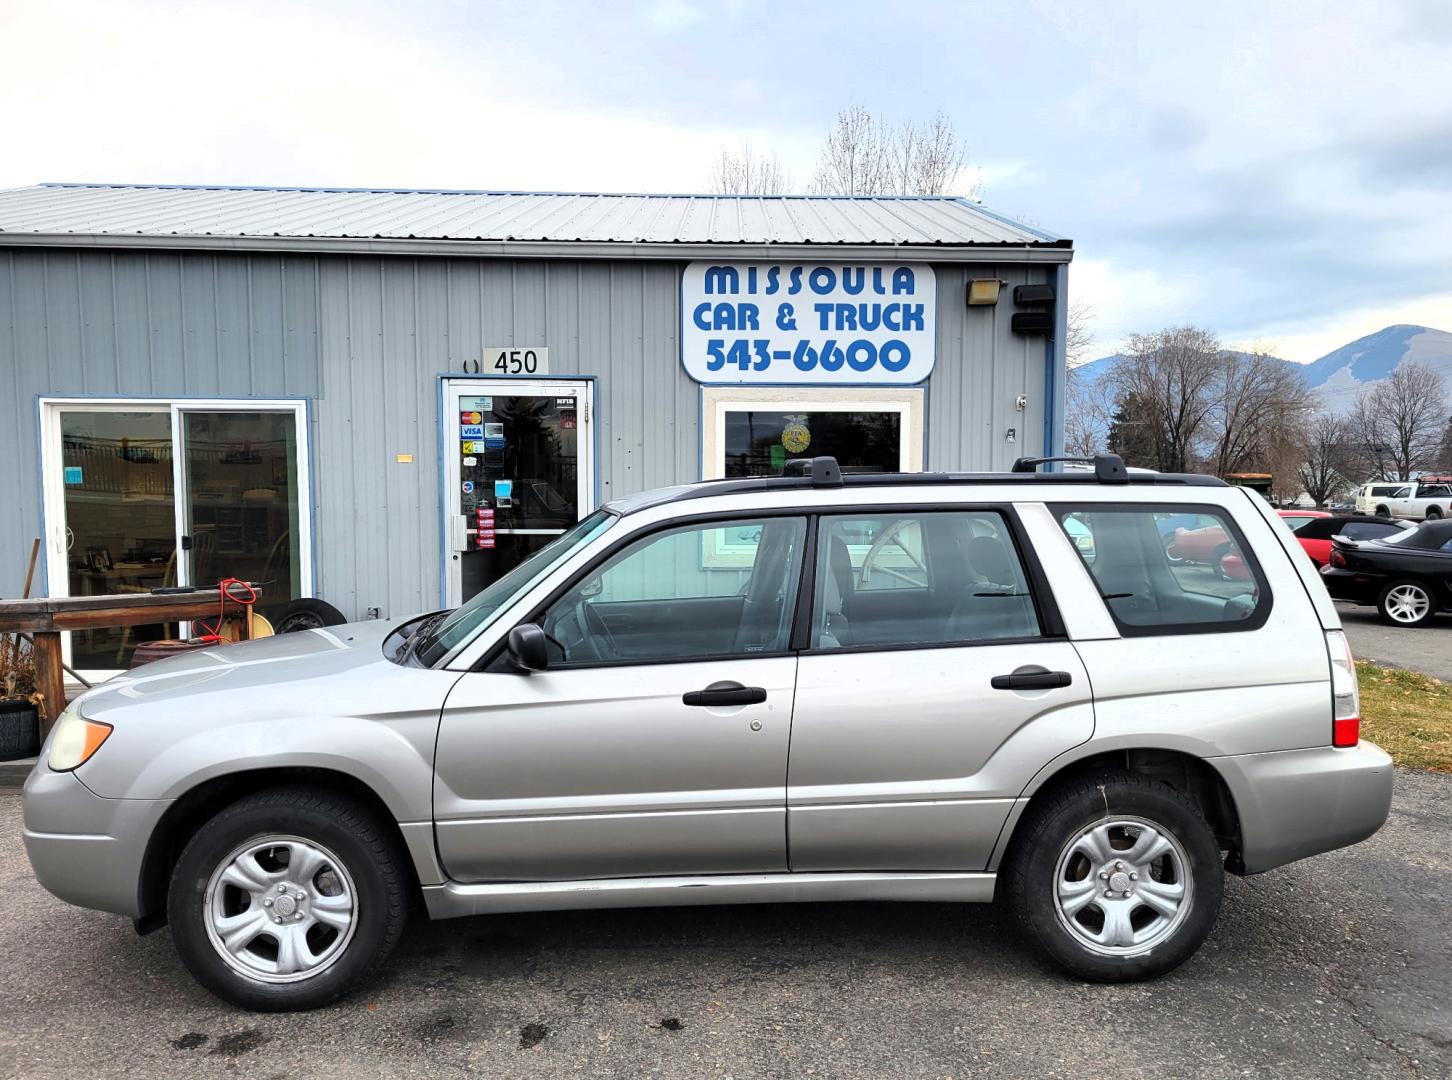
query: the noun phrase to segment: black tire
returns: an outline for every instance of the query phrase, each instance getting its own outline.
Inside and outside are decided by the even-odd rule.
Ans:
[[[1426,513],[1426,520],[1431,521],[1440,520],[1443,516],[1441,509],[1435,506],[1430,506]]]
[[[1377,506],[1375,510],[1374,516],[1381,518],[1390,518],[1391,516],[1389,508],[1385,506]]]
[[[1080,776],[1037,796],[1015,833],[1014,845],[1003,872],[1005,900],[1011,905],[1022,926],[1051,959],[1070,974],[1091,982],[1125,982],[1154,978],[1171,971],[1193,955],[1213,929],[1223,895],[1224,873],[1216,837],[1193,801],[1170,785],[1131,772],[1115,771]],[[1097,952],[1065,924],[1055,900],[1061,860],[1075,841],[1101,824],[1121,818],[1137,819],[1168,833],[1179,843],[1191,887],[1181,905],[1187,909],[1166,925],[1167,936],[1146,946],[1129,946],[1119,956]],[[1096,897],[1077,916],[1089,919],[1098,907],[1098,885],[1091,885]],[[1123,900],[1136,917],[1150,908]],[[1091,869],[1084,879],[1087,883],[1097,877]]]
[[[398,941],[406,922],[408,881],[405,857],[392,830],[364,805],[346,795],[300,786],[270,789],[246,797],[220,811],[197,831],[183,850],[174,870],[168,894],[168,916],[174,943],[185,966],[206,989],[234,1005],[257,1011],[304,1010],[332,1003],[371,977]],[[225,962],[209,936],[208,886],[214,872],[247,842],[273,836],[296,837],[336,854],[351,879],[356,910],[352,934],[334,960],[300,981],[276,983],[243,975]]]
[[[273,620],[274,634],[282,634],[323,627],[341,625],[346,622],[345,616],[331,604],[316,598],[306,597],[291,601]]]
[[[1376,606],[1381,620],[1389,625],[1405,628],[1414,628],[1424,626],[1430,623],[1436,615],[1437,607],[1432,591],[1425,583],[1414,579],[1397,579],[1385,586],[1379,595]],[[1400,589],[1413,590],[1425,599],[1426,609],[1421,617],[1409,620],[1394,617],[1391,612],[1391,602],[1393,592]]]

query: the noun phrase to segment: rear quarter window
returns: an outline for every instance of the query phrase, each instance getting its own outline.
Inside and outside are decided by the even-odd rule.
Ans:
[[[1265,624],[1272,599],[1262,571],[1238,527],[1222,508],[1178,505],[1085,505],[1057,504],[1051,510],[1087,568],[1120,632],[1126,636],[1220,632],[1251,630]]]

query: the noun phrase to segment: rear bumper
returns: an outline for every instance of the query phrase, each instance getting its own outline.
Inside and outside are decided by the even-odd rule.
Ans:
[[[1322,581],[1330,595],[1335,599],[1361,604],[1375,604],[1378,600],[1381,589],[1385,583],[1385,578],[1351,571],[1327,565],[1319,571]]]
[[[24,844],[37,880],[48,892],[69,903],[137,918],[141,915],[139,898],[140,875],[147,844],[170,800],[105,799],[93,793],[72,773],[50,772],[43,759],[27,778],[23,795]]]
[[[1343,749],[1325,747],[1208,759],[1225,780],[1234,799],[1241,824],[1244,873],[1253,874],[1317,854],[1358,843],[1374,834],[1388,818],[1394,774],[1390,757],[1376,745],[1364,741],[1356,747]]]

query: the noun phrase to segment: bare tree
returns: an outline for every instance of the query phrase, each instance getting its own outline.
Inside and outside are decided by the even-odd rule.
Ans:
[[[1311,413],[1312,396],[1299,372],[1283,361],[1258,348],[1249,353],[1223,352],[1218,359],[1216,376],[1212,390],[1213,404],[1207,416],[1208,435],[1214,441],[1207,465],[1218,475],[1255,470],[1270,471],[1279,449],[1288,450],[1304,442]],[[1287,482],[1294,483],[1300,464],[1296,461],[1288,471]]]
[[[926,123],[908,121],[892,126],[863,106],[854,104],[840,110],[825,140],[812,182],[813,193],[837,195],[940,195],[959,189],[968,196],[977,196],[977,183],[963,183],[967,167],[967,151],[949,118],[942,112]]]
[[[1355,440],[1360,445],[1367,466],[1382,479],[1407,480],[1415,473],[1434,465],[1448,419],[1445,380],[1426,364],[1410,362],[1400,364],[1389,376],[1360,392],[1351,417]]]
[[[1076,368],[1070,368],[1066,375],[1065,428],[1064,443],[1065,453],[1073,456],[1090,457],[1102,452],[1106,446],[1115,413],[1114,400],[1106,377],[1091,381],[1084,378]]]
[[[716,195],[780,195],[788,193],[792,186],[791,176],[783,167],[775,154],[757,153],[749,142],[742,142],[737,150],[723,149],[713,169],[709,189]]]
[[[1095,339],[1089,327],[1094,318],[1094,310],[1081,300],[1070,303],[1067,315],[1067,332],[1065,344],[1066,359],[1071,370],[1087,361]]]
[[[1315,417],[1309,426],[1305,457],[1299,471],[1301,486],[1317,506],[1323,506],[1355,484],[1354,476],[1357,460],[1353,439],[1351,423],[1345,418],[1323,414]]]
[[[1195,464],[1197,449],[1207,435],[1211,413],[1217,404],[1216,385],[1222,369],[1220,342],[1207,331],[1187,326],[1131,336],[1125,352],[1115,363],[1108,376],[1122,410],[1125,402],[1134,402],[1133,424],[1143,426],[1142,436],[1154,447],[1155,468],[1168,472],[1184,472]]]

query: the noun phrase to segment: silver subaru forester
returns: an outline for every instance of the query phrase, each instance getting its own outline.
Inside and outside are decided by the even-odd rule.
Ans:
[[[1106,456],[1084,471],[1039,471],[1027,460],[1005,475],[843,475],[830,457],[789,463],[786,477],[717,481],[655,491],[607,504],[453,612],[304,632],[159,661],[92,690],[65,710],[24,790],[25,844],[40,883],[68,902],[131,916],[142,931],[167,923],[186,967],[213,993],[249,1009],[300,1009],[330,1003],[372,975],[398,940],[411,900],[421,895],[432,918],[515,911],[802,900],[988,901],[999,895],[1045,952],[1074,975],[1104,982],[1156,977],[1186,960],[1213,929],[1226,871],[1248,875],[1367,838],[1387,819],[1393,779],[1389,756],[1360,738],[1356,672],[1333,605],[1299,544],[1256,495],[1206,477],[1133,473]]]

